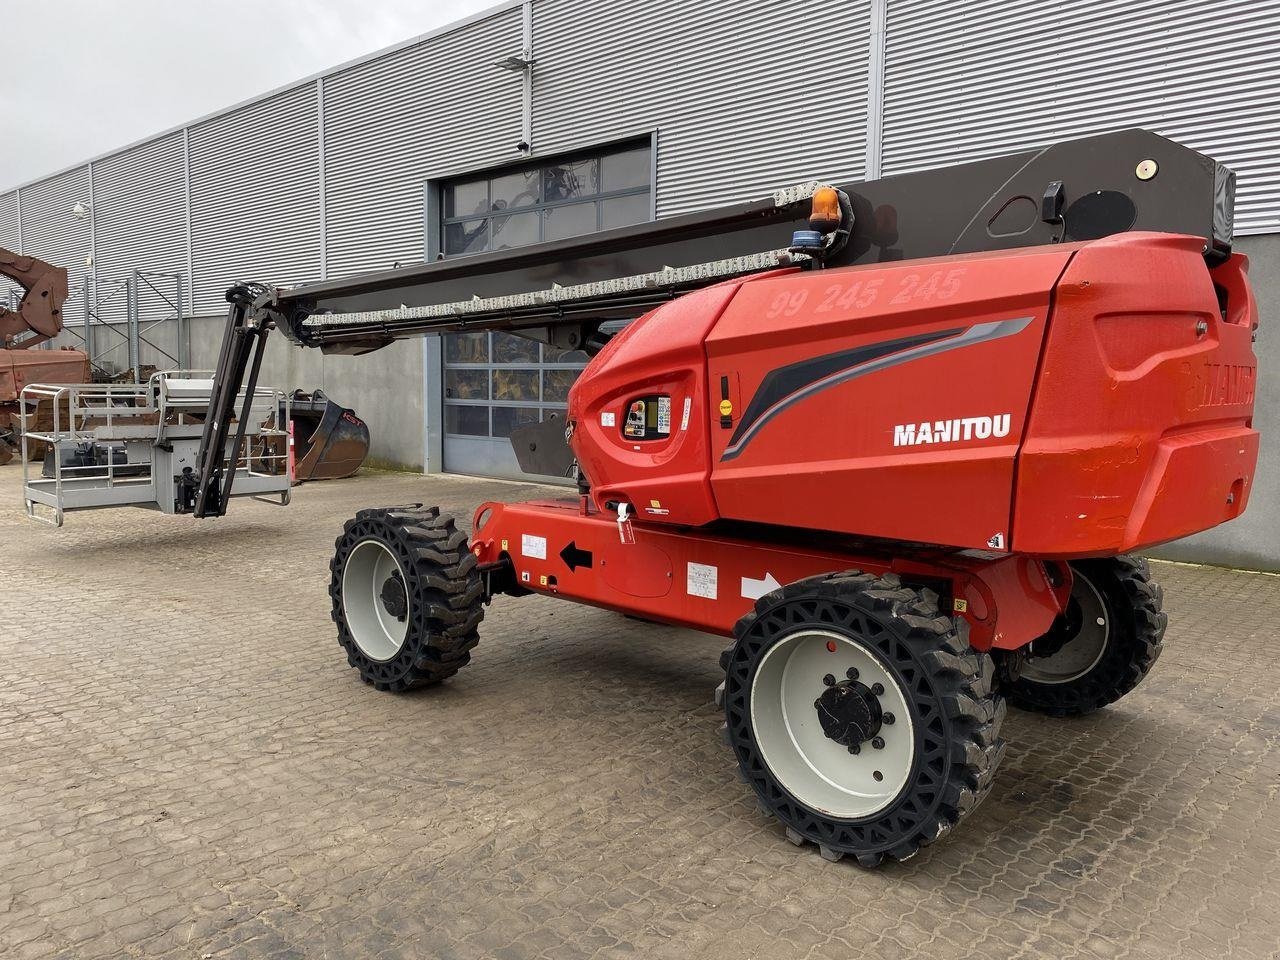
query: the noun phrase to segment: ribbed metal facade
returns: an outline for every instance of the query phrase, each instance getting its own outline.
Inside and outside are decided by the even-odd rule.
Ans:
[[[586,3],[581,0],[540,0],[534,5],[533,36],[534,69],[532,135],[539,153],[550,153],[652,131],[657,133],[657,214],[667,216],[736,199],[758,197],[779,186],[819,177],[856,180],[863,174],[866,140],[869,3],[865,0],[816,0],[791,15],[758,0],[654,0],[644,3]]]
[[[520,53],[522,35],[520,9],[511,9],[482,21],[323,78],[324,173],[327,276],[336,277],[422,259],[424,252],[424,180],[482,167],[513,159],[520,129],[522,88],[519,75],[494,66],[500,59]]]
[[[1280,2],[1273,0],[1031,0],[1012,6],[1003,0],[976,0],[948,12],[937,0],[891,0],[888,4],[883,134],[883,172],[898,173],[983,157],[1112,129],[1143,125],[1230,165],[1237,172],[1237,233],[1280,233],[1280,55]]]
[[[95,253],[94,272],[97,278],[97,314],[105,320],[121,321],[126,318],[127,296],[122,283],[135,269],[158,273],[186,275],[186,182],[183,133],[179,131],[93,163],[93,212],[95,224]],[[138,296],[143,320],[173,314],[164,310],[154,291],[144,290]],[[172,284],[156,278],[150,281],[172,298]]]
[[[318,102],[316,85],[308,83],[190,127],[192,251],[197,313],[224,311],[223,292],[239,280],[266,280],[289,284],[318,279],[321,275],[321,214],[319,176]]]
[[[15,191],[5,194],[0,194],[0,246],[18,253],[19,243],[19,212],[18,195]]]
[[[1148,126],[1229,163],[1238,173],[1237,233],[1280,232],[1280,57],[1280,0],[1054,0],[1034,0],[1012,7],[1001,0],[980,0],[958,7],[929,0],[817,0],[791,11],[764,0],[645,1],[533,0],[507,3],[475,18],[21,188],[21,236],[23,249],[69,268],[74,286],[90,271],[99,277],[99,292],[131,270],[184,273],[196,312],[221,312],[226,285],[243,278],[289,283],[386,267],[425,255],[428,181],[526,158],[515,145],[527,135],[536,158],[628,138],[651,137],[655,144],[655,214],[665,216],[765,192],[775,186],[813,178],[851,179],[936,166],[1130,125]],[[0,245],[18,247],[18,196],[0,192]],[[526,52],[535,60],[531,79],[498,63]]]

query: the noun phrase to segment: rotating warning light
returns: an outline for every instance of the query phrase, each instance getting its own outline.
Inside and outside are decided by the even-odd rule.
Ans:
[[[840,226],[842,219],[842,215],[838,190],[832,187],[824,186],[817,189],[812,196],[809,223],[810,229],[823,233],[830,233]]]

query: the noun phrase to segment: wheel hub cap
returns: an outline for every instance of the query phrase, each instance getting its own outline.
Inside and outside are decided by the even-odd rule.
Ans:
[[[380,593],[380,599],[387,612],[398,620],[403,621],[407,614],[407,596],[403,580],[398,571],[384,581]]]
[[[1082,574],[1077,572],[1074,578],[1071,595],[1066,609],[1045,634],[1030,644],[1027,658],[1020,672],[1025,679],[1044,684],[1068,683],[1085,675],[1101,660],[1107,649],[1111,627],[1107,607],[1099,590]]]
[[[823,732],[828,738],[848,747],[859,746],[877,735],[882,727],[883,712],[879,701],[867,686],[855,680],[845,680],[827,688],[814,703]]]
[[[906,786],[912,770],[915,753],[915,733],[906,689],[873,651],[868,641],[817,626],[802,628],[779,639],[763,654],[752,678],[750,698],[751,730],[763,761],[780,784],[798,800],[825,815],[849,819],[870,816],[890,805]]]

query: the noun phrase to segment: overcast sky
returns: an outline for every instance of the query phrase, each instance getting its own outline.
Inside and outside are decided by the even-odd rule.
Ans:
[[[0,0],[0,36],[6,40],[0,67],[0,190],[9,188],[375,50],[399,42],[493,6],[495,0],[97,0]]]

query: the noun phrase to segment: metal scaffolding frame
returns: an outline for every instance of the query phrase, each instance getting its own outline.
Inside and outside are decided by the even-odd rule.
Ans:
[[[168,361],[165,366],[186,370],[190,363],[186,313],[183,308],[184,279],[182,274],[135,270],[123,277],[105,278],[86,275],[73,293],[81,293],[82,324],[79,330],[70,326],[63,328],[82,340],[92,368],[101,373],[110,373],[103,361],[122,347],[126,348],[123,368],[131,371],[134,382],[141,382],[141,348],[144,343]],[[155,328],[170,321],[176,324],[176,344],[172,353],[146,335]],[[123,305],[124,320],[112,319],[107,312]],[[108,346],[105,339],[108,334],[116,340]]]

